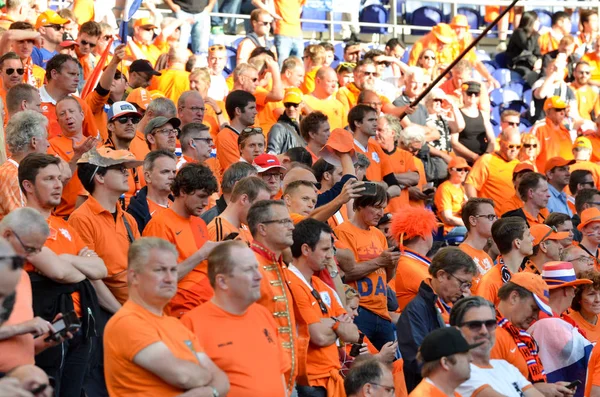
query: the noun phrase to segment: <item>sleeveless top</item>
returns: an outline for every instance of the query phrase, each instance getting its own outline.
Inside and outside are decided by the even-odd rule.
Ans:
[[[465,128],[459,134],[459,142],[476,154],[481,155],[485,153],[488,145],[484,120],[481,111],[479,111],[477,116],[473,118],[467,115],[461,110],[461,113],[465,122]]]

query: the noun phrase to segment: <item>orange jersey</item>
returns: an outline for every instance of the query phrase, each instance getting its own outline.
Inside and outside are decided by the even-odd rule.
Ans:
[[[168,208],[152,218],[143,231],[143,236],[150,236],[163,238],[175,245],[179,254],[178,263],[187,259],[203,246],[205,242],[209,240],[207,228],[205,223],[201,218],[194,216],[187,218],[182,217],[175,212],[172,208]],[[207,274],[207,262],[203,261],[178,282],[178,291],[175,297],[171,301],[168,307],[168,313],[177,317],[180,317],[186,312],[197,306],[198,282],[205,278]]]
[[[223,241],[229,234],[233,233],[237,233],[240,235],[235,239],[240,239],[250,244],[253,240],[252,236],[247,226],[243,224],[238,228],[231,224],[231,223],[221,216],[217,216],[207,226],[209,238],[212,241]]]
[[[600,388],[600,344],[596,344],[593,349],[588,363],[587,370],[584,395],[586,397],[590,397],[591,395],[592,387]]]
[[[383,150],[379,144],[372,139],[370,139],[366,148],[354,141],[354,148],[357,153],[361,153],[368,157],[370,161],[370,165],[367,169],[366,174],[367,179],[371,181],[383,181],[383,177],[394,172],[388,155]]]
[[[398,262],[395,279],[395,290],[400,313],[407,305],[418,293],[419,287],[422,281],[430,277],[429,271],[430,259],[404,247],[404,250]]]
[[[573,84],[569,85],[574,92],[576,96],[577,104],[578,111],[580,116],[585,119],[594,121],[596,117],[592,117],[592,114],[597,117],[600,113],[600,102],[598,96],[598,92],[596,87],[589,85],[585,85],[577,88],[576,89]]]
[[[203,352],[202,348],[194,334],[176,319],[166,315],[157,316],[138,304],[128,300],[121,309],[116,312],[108,322],[104,331],[104,360],[106,371],[106,383],[110,395],[119,396],[178,396],[186,391],[171,385],[149,371],[134,363],[135,356],[149,346],[159,342],[165,344],[171,353],[180,360],[198,364],[196,353]]]
[[[282,376],[286,369],[285,364],[287,358],[278,338],[276,324],[270,312],[262,306],[255,303],[249,306],[244,314],[238,315],[229,313],[210,301],[185,314],[181,319],[182,323],[193,332],[206,353],[217,366],[228,375],[230,385],[229,396],[254,396],[277,397],[285,395]],[[205,324],[212,324],[208,328]]]
[[[394,173],[418,172],[418,168],[415,162],[415,157],[409,152],[398,147],[395,147],[391,153],[384,152],[388,155],[393,174]],[[400,195],[389,200],[386,212],[394,213],[409,205],[409,197],[408,188],[403,188]]]
[[[218,162],[223,172],[232,164],[238,162],[240,158],[240,153],[238,143],[239,132],[229,126],[225,126],[218,134],[215,144]]]
[[[332,129],[339,128],[343,128],[348,125],[347,118],[347,114],[345,111],[344,105],[333,95],[325,99],[320,99],[312,95],[305,95],[303,98],[305,104],[314,111],[320,111],[327,116],[331,131]]]
[[[545,118],[534,125],[531,131],[537,138],[540,144],[540,152],[536,160],[536,165],[540,172],[544,172],[547,161],[551,158],[558,156],[568,160],[573,159],[572,148],[572,142],[569,130],[565,126],[554,124],[549,118]]]
[[[110,93],[104,96],[100,95],[96,90],[92,90],[84,99],[90,108],[94,116],[96,125],[98,128],[100,135],[101,142],[105,142],[109,137],[107,126],[108,122],[108,117],[104,107],[109,105],[107,105]]]
[[[164,94],[166,98],[171,99],[176,105],[179,99],[179,98],[183,92],[190,90],[189,75],[191,73],[184,70],[167,69],[159,71],[163,74],[162,75],[153,77],[149,90],[157,90]]]
[[[61,129],[58,123],[56,113],[56,101],[46,92],[45,87],[40,88],[41,105],[42,113],[48,120],[48,139],[55,137],[61,133]],[[96,137],[99,135],[99,131],[96,125],[94,115],[85,101],[78,97],[73,96],[79,103],[84,113],[84,116],[82,128],[84,136]]]
[[[466,179],[465,183],[473,186],[477,191],[477,197],[489,198],[493,200],[495,204],[495,213],[499,216],[506,212],[506,198],[511,197],[516,193],[512,181],[512,174],[515,167],[520,161],[516,159],[511,161],[507,161],[496,153],[482,155],[474,164]]]
[[[435,193],[434,202],[438,212],[438,218],[443,219],[441,214],[445,211],[450,210],[452,215],[460,217],[460,214],[462,210],[462,206],[468,199],[466,195],[464,187],[461,185],[456,185],[447,180],[439,186]],[[453,229],[456,225],[449,225],[444,222],[444,232],[446,233]]]
[[[417,186],[421,191],[426,183],[427,185],[426,175],[423,163],[421,160],[413,156],[413,159],[416,167],[419,174],[419,181]],[[425,205],[424,201],[420,200],[414,200],[409,197],[409,205],[413,207],[419,207],[423,208]]]
[[[129,147],[129,151],[133,154],[137,160],[142,161],[146,158],[145,157],[150,151],[149,147],[145,139],[144,133],[136,130],[136,134],[134,138],[131,142]]]
[[[211,136],[214,142],[215,141],[221,128],[221,126],[218,120],[218,117],[214,109],[209,105],[205,105],[205,112],[203,122],[205,125],[209,126]],[[220,112],[222,112],[221,116],[224,117],[225,121],[230,122],[228,117],[225,109],[225,105],[223,101],[216,101]]]
[[[589,63],[591,68],[591,80],[595,83],[600,83],[600,57],[594,52],[589,52],[584,55],[581,59],[581,61],[585,61]]]
[[[409,57],[408,66],[416,66],[419,56],[424,49],[432,49],[436,55],[436,64],[441,65],[449,65],[459,54],[458,47],[454,45],[446,45],[442,47],[439,47],[438,42],[439,42],[433,33],[428,33],[417,41],[412,48]]]
[[[315,88],[315,83],[316,75],[318,71],[320,68],[320,66],[316,66],[318,67],[315,67],[311,70],[306,72],[304,78],[304,80],[299,87],[305,96],[313,92]]]
[[[497,327],[496,332],[496,341],[491,351],[491,359],[503,359],[517,368],[525,378],[529,378],[529,374],[526,360],[519,350],[515,341],[508,331],[500,327]]]
[[[352,250],[354,254],[356,262],[362,262],[371,260],[378,257],[383,251],[388,249],[387,241],[383,233],[375,227],[371,227],[367,230],[360,229],[349,222],[344,222],[335,229],[335,233],[339,240]],[[359,305],[385,319],[390,320],[389,314],[387,309],[386,272],[383,268],[380,268],[359,280],[348,283],[356,289],[359,295]]]
[[[508,271],[508,279],[512,273],[507,267],[505,267],[499,263],[494,266],[484,275],[483,275],[479,281],[475,294],[484,298],[493,303],[496,307],[499,304],[498,291],[504,283],[502,272],[503,267],[507,273]]]
[[[493,266],[493,261],[485,251],[477,249],[466,243],[459,244],[459,249],[460,249],[471,257],[477,266],[478,271],[478,275],[473,278],[472,285],[472,291],[476,291],[478,284],[481,279]]]
[[[9,158],[4,163],[0,165],[0,220],[11,211],[17,208],[24,207],[26,204],[26,198],[19,186],[18,175],[18,168],[19,166],[17,162]]]
[[[584,319],[580,312],[572,310],[568,314],[563,316],[569,317],[576,324],[578,328],[582,329],[585,333],[586,337],[590,342],[595,343],[600,340],[600,324],[593,324]]]
[[[275,20],[274,33],[277,35],[292,37],[302,37],[302,31],[300,21],[300,16],[302,12],[302,7],[306,2],[306,0],[274,0],[273,4],[274,4],[276,14],[282,18],[276,21]]]
[[[561,39],[554,36],[551,30],[545,33],[540,35],[538,40],[541,54],[544,55],[547,53],[558,49],[559,43]]]
[[[93,196],[89,196],[87,200],[69,216],[69,223],[79,234],[89,249],[95,251],[104,262],[107,268],[108,275],[103,281],[118,301],[122,304],[128,299],[127,274],[127,254],[131,243],[128,231],[125,225],[125,218],[128,223],[134,240],[140,237],[139,229],[135,220],[130,214],[124,212],[118,204],[116,208],[116,221],[111,212],[105,209],[101,205]]]
[[[407,397],[447,397],[447,394],[435,385],[428,379],[423,379],[411,392]],[[454,392],[453,397],[461,397],[460,393]]]

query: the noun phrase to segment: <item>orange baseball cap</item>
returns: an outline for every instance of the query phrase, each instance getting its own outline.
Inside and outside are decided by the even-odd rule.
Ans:
[[[35,29],[38,29],[43,26],[55,24],[58,25],[63,25],[69,22],[69,20],[62,17],[53,10],[47,10],[38,16],[37,21],[36,19]]]
[[[592,150],[592,144],[590,140],[586,137],[584,136],[579,136],[575,141],[573,145],[573,149],[578,148],[583,148]]]
[[[301,90],[299,88],[293,87],[285,90],[285,94],[283,100],[282,99],[283,104],[290,103],[296,104],[300,104],[302,101],[303,94]]]
[[[144,88],[140,87],[131,91],[126,100],[131,103],[136,105],[143,110],[145,110],[152,99],[150,92]]]
[[[356,162],[356,154],[354,148],[354,139],[351,133],[347,130],[340,128],[336,128],[331,132],[328,140],[324,147],[319,151],[318,156],[322,158],[329,163],[335,166],[339,166],[341,164],[336,152],[350,154],[354,163]]]
[[[134,168],[143,164],[143,161],[138,161],[132,153],[126,150],[116,150],[106,146],[103,146],[98,148],[93,148],[84,154],[77,162],[79,164],[85,163],[95,165],[99,167],[109,167],[122,164],[129,168]]]
[[[534,172],[535,171],[533,165],[528,163],[523,162],[518,164],[517,164],[513,171],[513,175],[527,170],[530,171]]]
[[[592,281],[588,279],[577,279],[574,268],[571,262],[551,261],[544,264],[542,275],[543,279],[551,290],[565,287],[582,285],[585,284],[592,284]]]
[[[567,103],[562,100],[559,96],[553,96],[545,100],[543,109],[546,111],[550,109],[565,109],[568,107]]]
[[[558,156],[550,159],[546,162],[546,166],[544,170],[549,171],[557,167],[562,167],[573,164],[577,161],[573,160],[575,159],[567,160],[562,157]]]
[[[443,23],[439,23],[432,28],[432,32],[437,39],[441,42],[445,44],[449,44],[453,42],[456,38],[456,36],[450,25]]]
[[[550,316],[554,316],[552,310],[549,304],[549,289],[547,284],[541,276],[530,272],[519,272],[511,276],[510,282],[520,286],[533,294],[534,299],[540,310]]]
[[[470,25],[469,26],[468,20],[466,16],[461,14],[456,14],[458,15],[455,15],[450,23],[451,28],[452,27],[463,27],[469,29]]]
[[[561,240],[569,237],[569,232],[558,232],[555,227],[551,227],[547,225],[543,224],[534,224],[530,229],[531,234],[534,238],[534,246],[538,245],[542,242],[548,240]]]
[[[448,169],[453,168],[466,168],[470,170],[471,168],[463,157],[462,157],[457,156],[452,158],[448,164]]]
[[[143,27],[152,26],[153,29],[155,29],[158,27],[154,24],[153,19],[149,18],[145,17],[147,18],[140,18],[135,21],[134,26],[135,27]]]
[[[600,222],[600,210],[596,208],[592,207],[584,210],[581,214],[581,222],[577,227],[577,228],[580,232],[586,226],[591,223],[598,222]]]

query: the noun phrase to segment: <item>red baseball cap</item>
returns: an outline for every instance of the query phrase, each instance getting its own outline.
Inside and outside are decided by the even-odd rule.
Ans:
[[[258,173],[262,173],[274,168],[278,168],[285,171],[285,167],[282,166],[277,156],[267,153],[263,153],[255,158],[252,165],[256,168]]]

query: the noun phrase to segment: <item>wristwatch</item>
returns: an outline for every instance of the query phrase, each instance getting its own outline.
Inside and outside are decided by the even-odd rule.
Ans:
[[[219,397],[220,395],[216,388],[213,385],[212,389],[212,393],[213,397]]]
[[[329,270],[329,273],[332,278],[334,278],[338,276],[339,272],[338,270]]]

